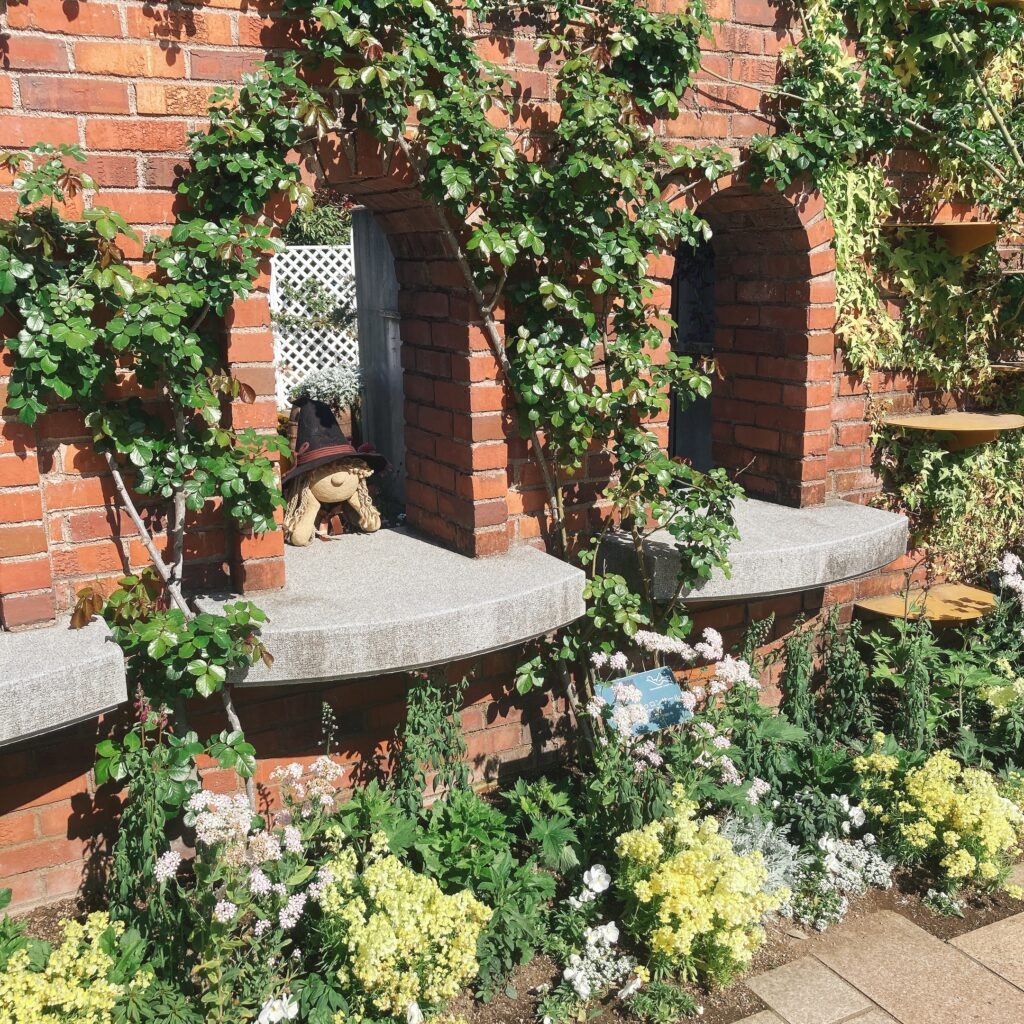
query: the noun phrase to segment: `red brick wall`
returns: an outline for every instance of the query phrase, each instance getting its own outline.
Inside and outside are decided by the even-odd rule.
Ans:
[[[0,888],[11,887],[15,909],[26,909],[101,885],[120,804],[110,787],[96,787],[92,771],[96,743],[130,715],[126,710],[118,721],[91,721],[27,743],[0,749]],[[269,777],[276,766],[294,761],[309,763],[321,753],[321,708],[324,701],[333,707],[339,725],[333,753],[347,769],[341,784],[346,791],[386,770],[390,744],[397,725],[404,719],[408,676],[398,675],[325,686],[236,690],[236,704],[248,737],[259,750],[258,789],[260,802],[273,802],[276,794]],[[481,783],[537,772],[551,764],[565,738],[564,701],[546,694],[510,699],[507,686],[516,660],[506,653],[451,667],[452,679],[473,673],[460,716],[474,779]],[[189,723],[204,736],[227,727],[218,701],[192,705]],[[234,789],[237,777],[208,764],[202,768],[205,787],[219,791]]]
[[[175,7],[138,0],[30,0],[0,12],[0,148],[25,147],[39,141],[81,143],[102,192],[97,200],[122,212],[144,234],[165,231],[173,219],[175,177],[186,162],[186,134],[204,124],[207,96],[214,85],[236,80],[289,34],[256,0],[212,0]],[[504,385],[433,212],[419,198],[400,162],[363,140],[353,150],[334,142],[324,146],[328,183],[371,207],[389,236],[400,281],[407,431],[410,523],[469,555],[498,552],[514,541],[542,543],[544,495],[537,469],[512,431]],[[755,456],[744,482],[752,489],[795,504],[821,500],[825,493],[869,494],[863,403],[832,367],[828,234],[818,199],[758,195],[725,186],[703,203],[732,265],[727,306],[741,322],[723,324],[722,344],[730,374],[720,398],[719,451],[733,468]],[[1,407],[10,356],[0,361],[0,624],[13,628],[45,620],[71,603],[75,589],[143,562],[139,544],[111,499],[108,478],[88,451],[80,419],[73,410],[56,410],[28,430]],[[27,906],[73,892],[102,852],[117,806],[91,783],[94,744],[107,725],[93,722],[0,752],[0,884],[13,884],[19,906]],[[768,0],[714,0],[711,13],[723,20],[679,116],[655,126],[665,138],[682,142],[713,141],[736,151],[767,123],[757,85],[775,81],[780,50],[793,40],[788,13]],[[253,691],[240,697],[241,713],[261,754],[261,779],[279,761],[315,756],[321,698],[333,702],[343,729],[344,758],[353,765],[371,761],[403,712],[401,679],[386,679],[307,690]],[[549,752],[548,721],[531,702],[506,698],[514,654],[489,660],[467,701],[463,719],[473,756],[518,770],[534,766]],[[236,375],[254,386],[258,401],[231,409],[234,425],[274,429],[273,349],[264,294],[235,308],[225,325],[226,353]],[[196,535],[196,565],[209,578],[229,574],[246,590],[281,585],[283,573],[281,533],[257,541],[233,536],[210,510]],[[509,123],[541,130],[556,115],[549,68],[533,48],[530,30],[501,28],[478,43],[482,54],[509,67],[524,89]],[[611,468],[607,453],[595,450],[569,491],[567,514],[573,530],[601,515],[598,496]],[[699,612],[698,623],[721,626],[730,639],[770,608],[764,602]],[[823,597],[819,592],[778,599],[779,631],[799,612],[814,613]],[[745,247],[774,257],[743,264]],[[9,212],[14,198],[0,188],[0,212]],[[671,275],[670,260],[653,268],[666,284]],[[665,9],[685,7],[685,0],[662,0]],[[667,442],[667,423],[654,425]]]
[[[236,81],[272,48],[287,43],[295,27],[273,17],[271,4],[232,0],[182,5],[175,9],[138,0],[92,0],[78,5],[29,0],[0,15],[7,42],[0,79],[0,147],[24,147],[36,141],[79,142],[88,150],[88,170],[100,184],[99,202],[117,209],[143,233],[165,230],[174,218],[174,178],[186,161],[186,132],[202,127],[208,93],[215,84]],[[467,554],[493,554],[516,540],[539,541],[544,498],[537,475],[512,433],[504,388],[456,266],[438,232],[437,215],[421,202],[399,166],[362,144],[353,156],[339,147],[325,154],[329,183],[350,192],[377,212],[398,260],[405,364],[410,523]],[[77,448],[83,434],[72,413],[57,412],[30,435],[5,415],[0,459],[18,447],[17,458],[0,461],[0,487],[7,498],[0,513],[0,612],[8,629],[44,620],[72,603],[75,590],[99,577],[108,582],[137,561],[138,547],[116,513],[102,467]],[[780,48],[791,40],[786,18],[764,0],[739,0],[712,5],[727,24],[717,29],[705,65],[679,116],[658,129],[673,140],[710,140],[735,147],[764,125],[757,89],[722,83],[715,74],[753,85],[774,80]],[[227,355],[238,376],[254,386],[259,401],[231,410],[235,425],[274,429],[272,347],[264,296],[241,306],[226,326]],[[532,48],[532,30],[499,26],[479,44],[482,54],[509,66],[522,87],[521,102],[510,109],[509,123],[542,131],[553,115],[551,69]],[[280,537],[253,541],[235,537],[212,519],[200,543],[201,570],[205,578],[230,576],[246,591],[283,583]],[[569,510],[572,522],[585,519],[609,467],[605,454],[596,452]],[[13,197],[0,191],[0,210],[10,210]]]

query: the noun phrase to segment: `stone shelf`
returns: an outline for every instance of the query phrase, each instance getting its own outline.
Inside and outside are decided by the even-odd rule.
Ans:
[[[938,414],[920,414],[887,417],[883,425],[904,430],[948,433],[950,437],[946,444],[949,451],[957,451],[994,441],[1004,431],[1024,428],[1024,415],[974,412],[947,412]]]
[[[25,739],[88,719],[118,706],[127,700],[126,678],[122,651],[113,642],[105,625],[96,621],[82,630],[71,630],[66,621],[57,625],[16,633],[0,632],[0,745]]]
[[[840,500],[830,501],[819,507],[796,509],[756,500],[736,503],[735,514],[740,537],[730,550],[731,579],[717,569],[709,580],[682,595],[687,602],[733,602],[814,589],[861,576],[891,562],[905,553],[908,535],[908,521],[901,515]],[[671,600],[677,584],[678,558],[672,538],[663,531],[656,531],[647,541],[652,571],[652,586],[656,600]],[[605,567],[631,577],[633,570],[632,542],[621,534],[605,542]]]
[[[952,255],[961,256],[997,241],[1002,227],[1001,222],[964,217],[955,211],[940,211],[937,219],[932,221],[894,220],[886,223],[885,227],[892,229],[917,229],[928,230],[944,241]],[[959,219],[948,219],[951,215]]]
[[[584,613],[584,572],[556,558],[524,545],[502,555],[476,559],[465,557],[403,530],[385,530],[372,535],[350,534],[328,542],[314,540],[309,547],[286,549],[286,588],[252,596],[270,618],[261,635],[275,662],[269,669],[260,662],[234,683],[246,686],[296,684],[364,677],[442,664],[506,648],[569,624]],[[202,598],[199,606],[214,612],[224,598]]]
[[[996,597],[986,590],[961,584],[938,584],[926,591],[921,588],[913,588],[908,592],[871,598],[858,602],[855,607],[867,616],[915,620],[924,617],[937,624],[953,624],[971,622],[994,610],[996,606]]]

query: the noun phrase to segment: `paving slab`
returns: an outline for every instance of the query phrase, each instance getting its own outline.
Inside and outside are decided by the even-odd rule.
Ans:
[[[1018,988],[1024,990],[1024,914],[1019,914],[988,925],[951,940],[952,944]]]
[[[745,981],[746,985],[789,1024],[836,1024],[847,1020],[860,1011],[871,1008],[871,1001],[813,957],[805,957]]]
[[[778,1015],[771,1011],[766,1010],[738,1021],[736,1024],[786,1024]]]
[[[874,1007],[865,1013],[850,1019],[847,1024],[899,1024],[895,1019],[880,1009]]]
[[[816,957],[902,1024],[1020,1024],[1024,1019],[1024,993],[949,944],[938,939],[892,911],[881,911],[844,926],[842,935],[833,946],[823,945],[815,951]]]

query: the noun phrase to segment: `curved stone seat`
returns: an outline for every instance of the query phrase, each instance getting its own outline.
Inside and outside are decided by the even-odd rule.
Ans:
[[[837,499],[813,508],[791,508],[752,499],[736,504],[735,516],[740,538],[730,548],[731,578],[717,569],[703,584],[683,594],[687,602],[725,602],[745,600],[820,588],[828,584],[852,579],[882,567],[905,553],[909,529],[905,516]],[[679,561],[672,538],[664,531],[656,531],[647,541],[654,597],[658,600],[671,600],[677,585]],[[605,566],[630,577],[633,559],[632,542],[620,535],[606,543]]]
[[[365,677],[447,663],[515,645],[568,624],[583,614],[584,573],[559,559],[525,546],[487,558],[468,558],[403,530],[384,530],[370,535],[350,534],[328,542],[314,541],[309,547],[286,549],[286,587],[252,596],[270,618],[261,635],[275,662],[270,669],[260,663],[234,682],[247,686],[291,684]],[[215,610],[221,602],[206,598],[199,603],[208,610]]]
[[[28,738],[85,720],[112,709],[128,700],[123,653],[111,638],[106,626],[97,620],[81,630],[72,630],[65,621],[52,626],[14,633],[0,631],[0,745]]]

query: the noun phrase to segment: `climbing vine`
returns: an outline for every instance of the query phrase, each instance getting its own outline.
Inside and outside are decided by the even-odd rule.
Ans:
[[[800,4],[804,38],[783,57],[784,78],[775,90],[783,131],[754,140],[751,172],[755,180],[787,181],[808,174],[821,188],[836,229],[839,334],[850,368],[905,370],[927,374],[939,387],[961,387],[985,378],[992,358],[1020,348],[1019,279],[1003,275],[992,248],[954,257],[929,232],[914,228],[888,229],[885,224],[929,222],[938,203],[951,200],[978,204],[985,217],[1003,222],[1006,237],[1019,225],[1024,177],[1024,20],[1016,10],[969,2],[928,5],[892,0],[879,4],[858,0],[814,0]]]
[[[537,49],[553,60],[559,116],[540,129],[542,147],[528,128],[509,130],[509,112],[518,111],[524,124],[537,112],[502,68],[481,58],[455,7],[447,4],[352,2],[318,4],[289,0],[284,9],[305,17],[305,52],[246,80],[236,103],[217,108],[209,133],[195,140],[196,172],[180,186],[194,207],[210,213],[240,205],[254,213],[281,188],[301,199],[298,169],[280,156],[291,147],[315,161],[321,135],[368,132],[405,165],[425,197],[446,213],[446,243],[465,274],[490,342],[511,388],[520,429],[530,440],[548,490],[550,519],[564,554],[597,563],[570,526],[565,499],[590,452],[611,445],[619,474],[607,495],[619,519],[639,536],[654,522],[679,538],[684,578],[701,579],[724,561],[732,535],[731,504],[738,492],[721,470],[705,475],[667,457],[648,422],[664,413],[670,389],[684,404],[711,389],[700,369],[667,349],[648,271],[648,256],[706,236],[707,226],[678,201],[695,180],[718,177],[731,163],[721,148],[670,147],[649,127],[650,116],[674,113],[700,59],[700,37],[711,30],[702,5],[668,16],[623,1],[514,5],[537,29]],[[483,18],[508,16],[508,4],[467,3],[482,36],[491,30]],[[331,87],[317,91],[304,83],[330,74]]]
[[[611,447],[617,474],[606,496],[635,541],[657,524],[679,540],[683,580],[697,580],[725,562],[737,489],[720,470],[705,475],[667,457],[648,422],[665,413],[670,390],[682,405],[710,391],[710,381],[691,361],[664,350],[670,324],[658,315],[647,259],[709,233],[682,199],[699,179],[715,179],[731,165],[724,150],[669,146],[650,128],[651,117],[674,114],[700,60],[700,41],[712,24],[699,1],[681,14],[659,14],[624,0],[555,4],[357,0],[284,0],[283,11],[303,19],[304,46],[211,98],[209,128],[190,137],[192,165],[179,186],[183,208],[169,236],[141,242],[121,216],[87,201],[83,220],[67,216],[67,204],[94,191],[77,147],[39,147],[3,158],[16,177],[19,209],[0,226],[0,301],[17,322],[9,403],[27,423],[62,401],[80,406],[125,507],[148,550],[155,572],[127,578],[113,601],[87,590],[75,618],[81,623],[101,609],[124,643],[139,682],[178,706],[191,694],[222,692],[233,729],[238,727],[227,684],[231,672],[268,655],[257,640],[260,614],[247,603],[198,615],[184,592],[186,518],[215,498],[241,528],[271,530],[280,499],[271,457],[280,441],[228,426],[228,405],[255,397],[226,373],[218,324],[232,302],[251,293],[263,259],[276,247],[266,210],[279,196],[308,211],[314,197],[302,180],[301,161],[317,161],[322,138],[368,132],[403,162],[424,195],[443,211],[448,248],[462,268],[548,490],[550,522],[565,555],[594,563],[565,499],[591,452]],[[485,35],[487,18],[511,13],[534,20],[540,49],[554,62],[558,115],[542,130],[543,145],[526,128],[509,129],[506,111],[530,116],[528,98],[500,67],[479,57],[466,17]],[[141,273],[125,252],[141,246],[147,270]],[[673,607],[670,626],[681,631],[687,622]]]
[[[280,501],[270,454],[277,441],[225,426],[226,403],[252,397],[225,373],[216,322],[233,300],[250,294],[262,258],[276,247],[266,211],[280,195],[304,211],[313,204],[300,164],[317,165],[323,138],[371,134],[443,214],[443,235],[465,278],[548,491],[548,518],[564,554],[592,566],[593,629],[615,622],[627,633],[651,621],[676,634],[689,626],[676,603],[659,609],[651,598],[643,540],[654,526],[666,529],[678,542],[681,584],[694,583],[726,563],[737,488],[720,469],[704,474],[667,456],[651,423],[664,415],[670,391],[682,405],[711,392],[708,376],[664,342],[672,326],[656,306],[648,259],[709,236],[708,226],[686,206],[686,193],[732,168],[733,158],[718,146],[671,146],[651,125],[675,114],[701,63],[701,43],[713,26],[700,0],[677,13],[660,13],[626,0],[464,0],[283,0],[282,12],[302,19],[303,46],[212,96],[209,127],[191,138],[192,167],[179,186],[184,211],[167,239],[152,238],[144,250],[155,275],[138,274],[123,253],[132,230],[117,214],[92,206],[80,222],[63,217],[62,205],[92,183],[71,165],[83,156],[73,146],[5,158],[19,177],[19,211],[1,227],[0,300],[18,321],[10,402],[27,423],[59,400],[82,406],[125,505],[143,536],[165,592],[135,611],[157,620],[170,604],[187,624],[197,619],[182,591],[185,516],[215,497],[243,528],[270,529]],[[929,200],[964,194],[1009,221],[1017,215],[1021,180],[1021,66],[1024,20],[1011,12],[958,3],[920,10],[859,0],[816,0],[800,9],[806,36],[786,59],[785,81],[776,90],[784,130],[753,142],[750,174],[783,185],[803,174],[820,184],[839,227],[841,330],[852,363],[865,369],[888,363],[927,371],[945,384],[975,371],[1008,323],[993,295],[997,276],[991,257],[941,261],[911,233],[892,236],[876,224],[897,201],[886,176],[893,153],[909,147],[931,162],[936,182]],[[605,495],[614,521],[630,534],[639,564],[636,581],[601,574],[600,545],[569,501],[592,453],[606,448],[613,454],[615,475]],[[501,67],[480,57],[475,42],[508,18],[530,21],[554,82],[551,100],[534,101]],[[252,636],[208,623],[188,628],[229,640],[226,663],[198,647],[192,668],[165,667],[184,693],[224,686],[212,665],[237,667],[262,654]],[[161,552],[136,506],[138,498],[169,507],[169,547]],[[116,393],[128,376],[168,404],[169,423],[147,399]],[[903,316],[891,317],[882,301],[891,289],[903,303]],[[858,52],[847,50],[848,23],[855,25]],[[181,621],[159,627],[177,636]],[[137,599],[139,580],[125,584]]]
[[[979,207],[983,218],[1000,222],[1004,240],[1019,235],[1024,191],[1024,20],[1018,10],[972,2],[920,4],[903,0],[811,0],[799,4],[804,38],[783,57],[783,79],[773,91],[781,121],[779,133],[754,140],[750,171],[755,180],[787,181],[806,174],[820,187],[835,231],[838,336],[849,368],[870,378],[871,371],[910,372],[924,385],[967,393],[979,404],[1020,407],[1020,392],[1005,388],[1010,378],[993,374],[992,363],[1023,350],[1024,277],[1007,273],[994,246],[955,256],[929,230],[907,225],[930,223],[940,203],[951,201]],[[882,499],[910,516],[916,541],[938,556],[955,578],[984,577],[1002,546],[1021,542],[1019,479],[1024,466],[1019,442],[1010,437],[980,449],[951,453],[933,440],[913,442],[882,429],[875,436],[887,490]]]

